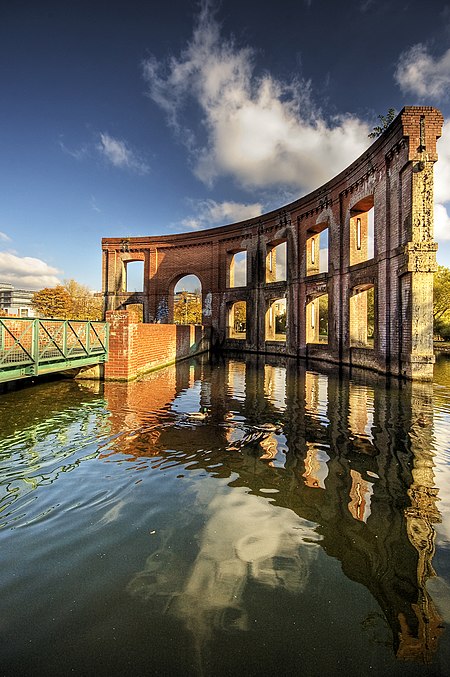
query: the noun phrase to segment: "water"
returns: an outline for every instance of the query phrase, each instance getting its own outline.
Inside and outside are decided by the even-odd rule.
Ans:
[[[443,358],[436,364],[434,385],[400,384],[366,373],[338,374],[336,369],[308,368],[294,360],[237,360],[186,362],[131,384],[59,381],[0,395],[0,675],[49,675],[246,675],[450,675],[450,360]]]

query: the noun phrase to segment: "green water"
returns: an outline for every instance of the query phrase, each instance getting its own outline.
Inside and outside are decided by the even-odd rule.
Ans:
[[[131,384],[60,381],[24,388],[0,397],[0,676],[120,675],[450,675],[450,360],[437,360],[434,385],[402,384],[366,373],[339,374],[336,369],[306,367],[294,360],[246,359],[186,362]]]

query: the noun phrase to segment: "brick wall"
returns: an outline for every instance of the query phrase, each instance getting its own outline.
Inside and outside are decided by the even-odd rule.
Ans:
[[[134,308],[128,310],[110,311],[105,316],[110,325],[109,352],[108,361],[105,366],[105,380],[131,380],[144,373],[186,358],[191,355],[206,351],[209,344],[205,328],[199,326],[166,324],[144,324],[136,313]]]

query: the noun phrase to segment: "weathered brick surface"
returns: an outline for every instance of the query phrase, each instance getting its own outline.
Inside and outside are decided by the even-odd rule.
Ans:
[[[230,310],[236,301],[246,301],[247,329],[244,345],[246,350],[258,352],[277,352],[298,356],[313,354],[338,363],[367,367],[412,378],[432,379],[433,352],[431,326],[431,298],[436,245],[433,239],[433,165],[437,158],[436,141],[440,136],[443,120],[441,113],[433,107],[406,107],[388,128],[360,158],[333,179],[307,196],[262,216],[219,228],[178,235],[103,240],[103,288],[107,310],[121,309],[130,303],[143,303],[145,323],[157,318],[163,322],[173,321],[173,287],[185,274],[195,274],[201,280],[203,299],[203,324],[211,328],[213,345],[220,348],[237,348],[236,340],[229,337]],[[351,312],[352,298],[358,290],[374,287],[376,328],[373,348],[352,345],[351,335],[364,333],[357,310]],[[328,345],[313,344],[306,325],[308,308],[313,300],[324,293],[329,294]],[[287,300],[287,343],[269,341],[266,335],[266,315],[273,301],[282,298]],[[311,238],[326,227],[329,235],[328,273],[318,273],[311,263]],[[267,272],[268,252],[283,240],[287,243],[287,281],[275,281]],[[131,294],[124,292],[126,261],[144,260],[144,286],[142,294]],[[231,287],[230,261],[235,252],[247,251],[247,285],[241,288]],[[374,205],[374,256],[367,262],[367,211]],[[361,247],[357,248],[355,230],[358,217],[360,222]]]
[[[109,352],[108,361],[105,366],[105,380],[130,380],[146,372],[185,358],[193,354],[206,350],[208,345],[207,332],[202,327],[184,326],[169,324],[146,324],[139,322],[134,314],[124,310],[107,312],[106,318],[110,325]]]

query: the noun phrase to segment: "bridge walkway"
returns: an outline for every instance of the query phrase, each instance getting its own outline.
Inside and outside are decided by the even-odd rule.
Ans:
[[[107,361],[108,353],[108,322],[92,321],[6,317],[0,317],[0,383],[86,366],[93,366]]]

